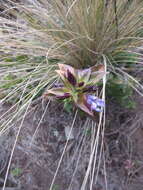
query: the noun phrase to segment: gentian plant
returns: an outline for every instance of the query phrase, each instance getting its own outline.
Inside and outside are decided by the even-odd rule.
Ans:
[[[68,99],[72,101],[76,106],[89,115],[93,117],[94,117],[96,112],[102,112],[105,105],[105,104],[103,100],[94,95],[97,90],[97,84],[103,77],[105,73],[105,70],[104,65],[99,65],[91,67],[87,69],[76,69],[71,66],[63,64],[59,64],[59,70],[56,70],[62,81],[62,83],[51,89],[49,89],[44,93],[44,97],[48,97],[50,100],[57,99],[61,100]]]

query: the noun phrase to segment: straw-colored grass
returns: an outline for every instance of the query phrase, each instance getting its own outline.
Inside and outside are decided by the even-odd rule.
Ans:
[[[57,67],[57,63],[64,63],[69,64],[77,68],[86,68],[101,63],[106,66],[106,70],[113,73],[122,80],[128,82],[141,96],[143,88],[141,84],[131,75],[130,70],[138,69],[138,65],[142,65],[142,54],[139,52],[142,50],[143,38],[141,37],[143,22],[143,3],[138,1],[118,0],[56,0],[52,1],[44,0],[24,0],[20,3],[16,3],[10,0],[2,1],[3,10],[0,15],[0,76],[1,102],[8,101],[14,103],[12,110],[10,110],[1,117],[1,135],[12,126],[17,118],[23,118],[22,122],[25,117],[22,113],[27,113],[31,103],[36,97],[40,96],[45,88],[50,88],[54,82],[58,79],[56,73],[54,72]],[[97,128],[98,130],[93,135],[91,140],[92,144],[92,149],[86,174],[81,189],[84,190],[90,175],[91,182],[89,189],[92,190],[94,178],[97,182],[98,171],[95,172],[95,167],[97,163],[97,157],[100,132],[102,140],[104,136],[105,118],[105,112],[100,114],[100,121]],[[106,76],[103,80],[103,85],[102,94],[104,100],[105,98],[105,86],[107,81]],[[100,153],[104,153],[104,148],[102,143]],[[22,128],[20,124],[19,130]]]

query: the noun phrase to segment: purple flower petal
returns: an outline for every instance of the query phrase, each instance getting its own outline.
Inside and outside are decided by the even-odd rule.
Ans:
[[[87,99],[87,103],[91,105],[93,102],[94,101],[88,98]]]
[[[96,110],[97,108],[97,104],[96,103],[92,103],[91,108],[92,110]]]
[[[97,106],[104,107],[105,105],[104,101],[100,99],[97,99],[96,102]]]
[[[98,107],[94,110],[98,112],[99,112],[103,111],[103,107]]]
[[[98,98],[96,96],[92,95],[88,95],[87,98],[93,101],[94,101]]]
[[[103,100],[98,98],[99,97],[93,96],[95,95],[88,94],[87,97],[87,104],[91,106],[91,110],[99,112],[103,111],[103,109],[105,105],[104,101]]]

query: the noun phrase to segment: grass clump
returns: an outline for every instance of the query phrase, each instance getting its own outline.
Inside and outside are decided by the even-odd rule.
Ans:
[[[71,65],[77,68],[86,68],[103,62],[103,54],[106,58],[106,62],[109,70],[118,73],[121,68],[122,72],[126,69],[134,67],[141,62],[142,55],[139,53],[142,43],[142,38],[137,35],[139,30],[141,30],[143,21],[142,16],[142,3],[135,1],[112,1],[97,0],[93,1],[80,0],[68,1],[56,1],[50,2],[42,0],[32,2],[28,0],[20,3],[14,3],[7,1],[3,2],[4,10],[1,14],[1,31],[0,35],[1,43],[0,49],[1,53],[1,70],[3,70],[2,76],[9,71],[16,75],[17,79],[12,82],[8,86],[6,80],[6,87],[10,89],[12,83],[14,88],[15,88],[24,86],[31,77],[30,84],[39,84],[41,88],[43,88],[55,80],[56,76],[53,72],[57,66],[57,62],[63,62]],[[120,72],[120,77],[124,76],[128,78],[125,71],[124,73]],[[5,15],[10,15],[10,17],[6,17]],[[5,89],[5,85],[1,87]]]

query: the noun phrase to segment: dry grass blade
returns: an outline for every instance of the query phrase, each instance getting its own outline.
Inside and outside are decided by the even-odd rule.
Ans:
[[[70,138],[71,133],[73,129],[76,119],[78,111],[77,109],[72,123],[71,128],[69,132],[69,133],[66,143],[64,147],[64,150],[63,151],[60,159],[55,173],[53,179],[49,190],[52,190],[56,177],[60,167],[62,160],[66,150],[68,143],[68,142]]]

